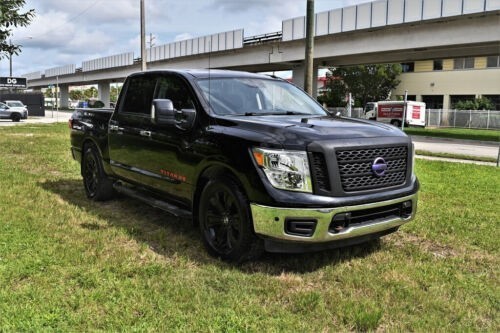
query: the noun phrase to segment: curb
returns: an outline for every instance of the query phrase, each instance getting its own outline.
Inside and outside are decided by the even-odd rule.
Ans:
[[[409,136],[413,139],[414,138],[418,140],[418,138],[421,138],[425,140],[434,141],[439,140],[448,142],[452,143],[473,144],[477,144],[489,146],[494,146],[498,147],[500,145],[500,141],[484,141],[480,140],[460,139],[442,137],[428,136],[415,135],[411,135]]]
[[[430,156],[420,155],[415,155],[415,157],[419,159],[430,160],[448,162],[457,163],[470,164],[483,165],[492,166],[496,166],[496,163],[494,162],[477,161],[473,160],[465,160],[461,159],[449,158]]]

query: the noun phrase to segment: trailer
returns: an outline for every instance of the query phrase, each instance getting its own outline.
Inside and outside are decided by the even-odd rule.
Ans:
[[[411,101],[403,102],[405,101],[380,101],[378,102],[373,102],[367,103],[364,109],[364,118],[381,122],[389,123],[395,126],[400,127],[404,120],[405,125],[418,126],[425,127],[425,103],[421,102]],[[406,113],[403,112],[406,108]]]

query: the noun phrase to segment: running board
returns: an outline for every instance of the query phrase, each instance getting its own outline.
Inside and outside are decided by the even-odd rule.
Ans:
[[[158,199],[153,197],[144,191],[135,188],[129,187],[124,185],[119,182],[117,182],[112,185],[116,191],[123,194],[141,201],[147,204],[165,211],[179,218],[192,219],[192,213],[189,211],[181,208],[177,206]]]

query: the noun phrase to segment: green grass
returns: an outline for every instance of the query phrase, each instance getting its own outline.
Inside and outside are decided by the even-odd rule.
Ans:
[[[267,254],[261,259],[238,266],[229,265],[209,257],[202,247],[198,232],[188,224],[126,197],[100,204],[85,199],[77,163],[71,160],[69,149],[69,134],[65,124],[8,127],[0,130],[0,331],[147,331],[250,332],[391,331],[500,331],[499,238],[498,225],[500,213],[498,203],[499,169],[492,167],[419,160],[416,167],[421,183],[418,218],[393,234],[361,246],[310,254],[292,255]]]
[[[416,135],[436,137],[459,139],[474,140],[489,141],[500,142],[500,130],[486,130],[474,129],[452,128],[428,128],[410,127],[403,130],[409,135]]]

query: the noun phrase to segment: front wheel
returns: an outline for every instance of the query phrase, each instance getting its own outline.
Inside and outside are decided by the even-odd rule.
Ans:
[[[210,254],[227,261],[240,262],[257,257],[262,252],[259,239],[255,236],[252,225],[252,221],[248,201],[245,195],[233,180],[228,178],[211,179],[203,189],[200,199],[199,214],[199,224],[204,244]]]
[[[19,122],[21,119],[21,115],[17,113],[13,113],[11,116],[11,120],[14,122]]]
[[[85,191],[88,198],[97,201],[104,201],[112,198],[114,194],[114,191],[112,182],[105,173],[102,167],[98,152],[95,146],[89,145],[84,148],[84,152],[81,169]]]

